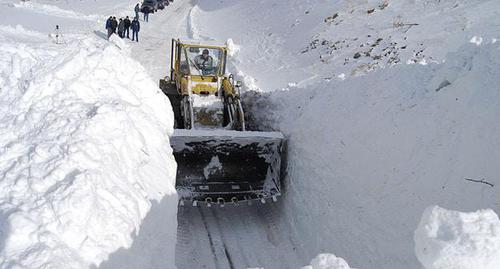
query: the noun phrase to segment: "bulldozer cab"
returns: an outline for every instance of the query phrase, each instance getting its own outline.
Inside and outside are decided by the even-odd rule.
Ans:
[[[171,64],[171,77],[180,87],[182,92],[187,93],[187,89],[188,85],[184,86],[183,84],[191,83],[193,93],[198,94],[216,94],[219,88],[218,85],[208,83],[220,83],[225,73],[227,53],[227,46],[222,43],[210,42],[202,44],[196,41],[185,41],[178,39],[172,39]],[[196,83],[204,83],[199,85]]]
[[[222,56],[223,54],[221,48],[206,48],[190,47],[187,49],[182,50],[184,55],[181,55],[181,59],[185,58],[184,63],[188,62],[188,70],[190,75],[195,76],[221,76],[221,68]]]

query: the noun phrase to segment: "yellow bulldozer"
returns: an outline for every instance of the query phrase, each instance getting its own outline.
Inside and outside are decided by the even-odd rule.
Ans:
[[[216,204],[223,206],[228,203],[236,204],[258,200],[264,203],[269,199],[275,201],[281,193],[282,157],[284,138],[280,132],[270,132],[250,131],[246,130],[245,115],[240,97],[241,82],[234,80],[234,76],[226,72],[228,49],[226,44],[221,42],[172,39],[170,62],[170,75],[160,80],[160,89],[170,98],[175,118],[175,128],[171,143],[177,164],[176,188],[182,205],[188,202],[195,206],[201,202],[209,206]]]

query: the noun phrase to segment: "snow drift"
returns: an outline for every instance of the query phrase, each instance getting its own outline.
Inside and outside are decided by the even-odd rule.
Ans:
[[[154,200],[159,201],[166,197],[168,201],[163,209],[170,218],[165,227],[170,247],[163,256],[173,267],[177,201],[174,185],[176,165],[170,150],[168,135],[172,133],[173,117],[169,103],[140,65],[126,54],[114,43],[109,43],[94,36],[67,36],[67,45],[59,46],[47,41],[47,36],[19,28],[1,27],[0,32],[0,130],[0,187],[3,191],[0,195],[0,263],[2,268],[88,268],[91,264],[98,265],[120,247],[129,248]]]
[[[416,254],[420,262],[428,269],[469,269],[473,268],[490,269],[495,269],[500,268],[500,220],[493,210],[484,210],[468,213],[464,213],[456,211],[449,211],[437,206],[426,208],[420,223],[415,233],[415,248]]]

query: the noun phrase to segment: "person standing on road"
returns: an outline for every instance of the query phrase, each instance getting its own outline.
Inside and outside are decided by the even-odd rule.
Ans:
[[[120,38],[123,38],[124,36],[124,32],[125,28],[123,19],[121,18],[119,19],[118,28],[118,34]]]
[[[107,31],[107,35],[108,39],[110,38],[113,33],[112,25],[112,21],[113,19],[111,15],[107,20],[106,22],[106,26],[105,26]]]
[[[137,3],[134,9],[135,13],[135,17],[133,17],[138,19],[139,17],[140,7],[140,3]]]
[[[144,13],[144,21],[147,22],[148,22],[149,14],[150,10],[147,8],[143,11]]]
[[[132,41],[134,41],[134,38],[136,42],[139,42],[138,38],[138,34],[140,30],[140,24],[138,19],[136,18],[135,17],[131,24],[132,34]]]
[[[131,38],[129,36],[129,29],[131,25],[131,22],[128,16],[126,16],[126,18],[124,20],[124,35],[125,37],[125,33],[127,38]]]
[[[113,17],[112,22],[112,30],[115,35],[116,33],[116,32],[118,25],[118,21],[117,23],[116,17]]]

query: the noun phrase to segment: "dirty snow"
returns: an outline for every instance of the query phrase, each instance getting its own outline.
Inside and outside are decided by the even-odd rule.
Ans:
[[[203,169],[204,173],[205,179],[208,179],[210,176],[211,175],[220,171],[222,167],[222,166],[218,157],[219,156],[213,156],[209,164]]]

